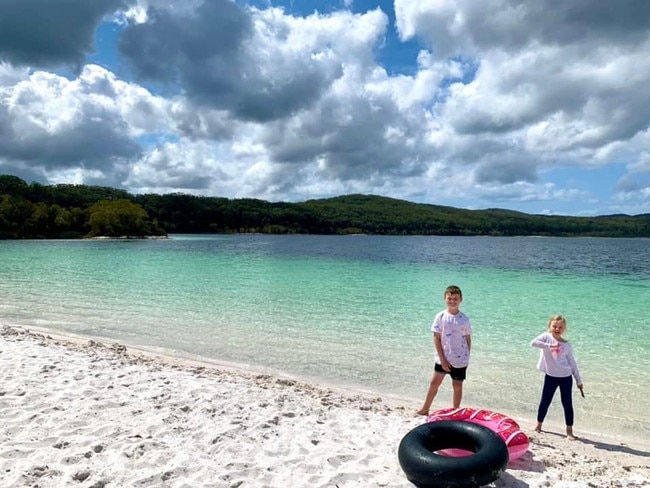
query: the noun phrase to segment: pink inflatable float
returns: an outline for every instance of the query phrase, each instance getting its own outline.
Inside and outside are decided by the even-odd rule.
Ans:
[[[427,418],[427,422],[433,422],[443,420],[448,420],[467,421],[481,425],[490,429],[499,435],[506,444],[509,454],[509,462],[519,458],[528,450],[529,444],[528,436],[520,430],[520,427],[516,421],[500,413],[494,412],[488,410],[472,408],[448,408],[438,410],[430,414]],[[440,454],[457,457],[471,455],[472,452],[460,449],[447,449],[439,451]]]

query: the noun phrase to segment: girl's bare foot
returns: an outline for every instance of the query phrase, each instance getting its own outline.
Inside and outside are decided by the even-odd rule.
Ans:
[[[430,413],[429,412],[428,410],[421,409],[416,412],[415,413],[416,416],[426,416]]]
[[[535,432],[541,433],[542,431],[542,423],[540,423],[538,422],[535,428],[534,427]]]
[[[567,439],[571,440],[575,440],[577,439],[576,436],[574,436],[573,432],[572,427],[567,427],[566,431],[567,435]]]

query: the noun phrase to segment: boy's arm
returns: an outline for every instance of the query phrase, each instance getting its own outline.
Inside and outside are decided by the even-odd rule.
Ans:
[[[446,371],[451,371],[450,365],[445,356],[443,350],[440,333],[435,332],[433,338],[434,345],[442,367]]]
[[[472,343],[471,339],[471,335],[467,334],[465,337],[467,343],[468,351],[472,352],[471,351],[471,347]]]

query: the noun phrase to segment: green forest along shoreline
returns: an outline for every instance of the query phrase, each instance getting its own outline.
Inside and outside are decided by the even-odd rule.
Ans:
[[[13,175],[0,175],[0,239],[112,237],[134,237],[163,236],[169,233],[258,233],[281,234],[332,234],[486,236],[533,236],[650,237],[650,214],[632,216],[623,214],[591,217],[536,215],[501,209],[470,210],[437,205],[415,203],[381,196],[356,194],[294,203],[274,202],[248,198],[238,199],[198,196],[177,193],[133,195],[123,190],[99,186],[63,184],[52,185],[30,184]]]

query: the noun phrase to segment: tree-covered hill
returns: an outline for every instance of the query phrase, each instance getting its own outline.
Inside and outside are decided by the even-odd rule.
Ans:
[[[40,238],[81,237],[106,234],[112,235],[133,234],[159,235],[166,233],[269,233],[354,234],[359,233],[383,235],[509,235],[640,237],[650,237],[650,214],[633,216],[621,215],[582,217],[534,215],[501,209],[469,210],[437,205],[421,204],[373,195],[349,195],[297,203],[271,202],[255,199],[230,199],[218,197],[202,197],[179,193],[132,195],[123,190],[90,185],[52,185],[28,184],[16,176],[0,175],[0,238]]]
[[[316,212],[332,223],[339,231],[378,234],[449,235],[530,235],[555,236],[575,236],[646,237],[650,236],[650,214],[634,216],[622,215],[595,217],[580,217],[533,215],[503,209],[469,210],[437,205],[420,204],[378,196],[356,195],[349,195],[334,198],[308,201],[302,205]]]

